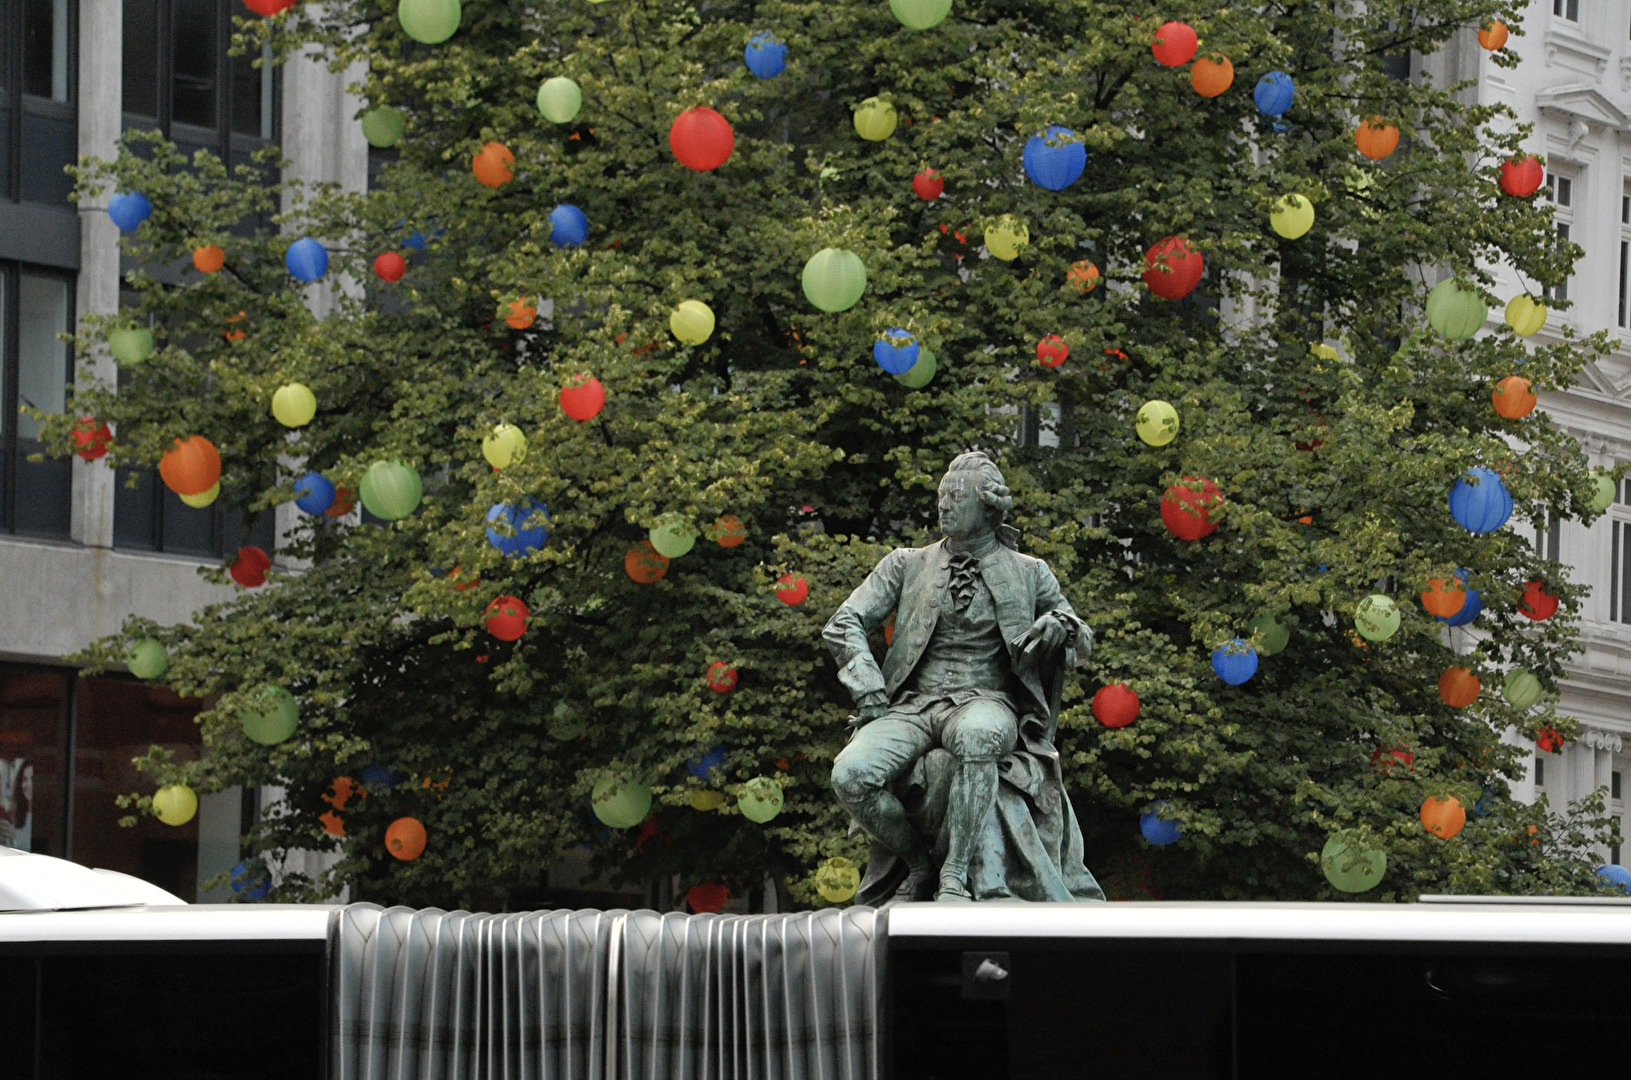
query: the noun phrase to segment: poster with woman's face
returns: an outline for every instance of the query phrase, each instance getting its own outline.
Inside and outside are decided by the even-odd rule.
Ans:
[[[26,758],[0,759],[0,846],[23,850],[31,850],[33,789],[33,764]]]

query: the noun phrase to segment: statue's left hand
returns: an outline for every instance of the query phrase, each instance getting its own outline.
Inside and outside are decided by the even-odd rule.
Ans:
[[[1060,619],[1049,611],[1036,619],[1028,635],[1033,642],[1039,642],[1044,650],[1051,651],[1057,648],[1065,642],[1068,632],[1067,628]]]

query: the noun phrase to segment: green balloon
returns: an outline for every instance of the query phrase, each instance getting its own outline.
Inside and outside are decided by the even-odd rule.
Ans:
[[[1476,290],[1462,286],[1453,279],[1439,283],[1429,294],[1426,303],[1427,318],[1433,329],[1449,340],[1459,340],[1471,337],[1483,327],[1488,317],[1488,308],[1482,297]]]
[[[931,350],[920,345],[918,357],[911,368],[895,377],[901,385],[914,389],[920,389],[928,385],[937,372],[937,360]]]
[[[127,365],[139,364],[149,358],[154,351],[154,338],[151,330],[146,328],[124,328],[111,331],[108,336],[108,344],[111,353],[117,362]]]
[[[557,124],[566,124],[575,119],[580,112],[583,99],[581,89],[575,81],[563,76],[557,76],[544,81],[537,92],[536,103],[539,112],[546,119]]]
[[[951,6],[951,0],[890,0],[890,9],[900,23],[910,29],[921,30],[932,28],[946,18]]]
[[[359,484],[359,493],[364,506],[370,513],[384,520],[397,520],[411,515],[419,504],[422,494],[422,482],[416,470],[400,462],[380,461],[372,464],[365,471]]]
[[[669,559],[675,559],[686,555],[693,549],[699,532],[690,521],[676,516],[672,516],[665,519],[649,531],[649,540],[658,553]]]
[[[1360,601],[1356,608],[1355,615],[1356,627],[1360,635],[1368,641],[1379,643],[1384,642],[1393,636],[1400,627],[1401,617],[1396,603],[1389,597],[1383,594],[1373,594]]]
[[[158,679],[168,670],[168,653],[160,641],[149,636],[134,641],[126,653],[126,664],[131,673],[140,679],[147,680]]]
[[[1605,510],[1614,502],[1617,492],[1617,484],[1605,470],[1593,470],[1590,476],[1593,487],[1592,493],[1586,504],[1588,509],[1595,512]]]
[[[1365,850],[1346,843],[1334,835],[1326,841],[1320,856],[1321,867],[1326,878],[1334,888],[1347,893],[1362,893],[1378,885],[1386,873],[1387,858],[1383,851]]]
[[[240,709],[239,720],[245,735],[254,742],[270,746],[283,742],[293,734],[298,724],[298,705],[293,695],[285,688],[272,684],[264,684],[252,693],[250,702]]]
[[[1267,614],[1260,614],[1247,623],[1248,634],[1257,640],[1256,648],[1259,654],[1265,656],[1277,655],[1288,646],[1291,632],[1289,627]]]
[[[811,257],[803,269],[801,280],[803,292],[812,305],[825,312],[836,313],[848,310],[858,302],[865,290],[867,282],[865,265],[859,256],[850,251],[826,247]]]
[[[1503,682],[1502,692],[1507,701],[1516,708],[1527,708],[1537,703],[1543,695],[1544,689],[1538,678],[1529,670],[1522,668],[1515,668],[1507,674]]]
[[[769,822],[779,814],[784,804],[784,796],[781,788],[771,777],[761,776],[747,782],[738,802],[739,810],[748,820],[761,824]]]
[[[459,0],[399,0],[398,17],[404,33],[415,41],[425,44],[439,44],[447,40],[458,30],[462,14]]]
[[[652,793],[648,786],[632,781],[620,781],[614,777],[606,776],[596,782],[590,795],[594,814],[604,824],[613,829],[631,828],[642,823],[648,815],[652,801]]]
[[[373,108],[364,114],[361,121],[362,131],[370,145],[383,149],[395,146],[402,137],[405,129],[405,115],[400,111],[392,107],[383,105]]]

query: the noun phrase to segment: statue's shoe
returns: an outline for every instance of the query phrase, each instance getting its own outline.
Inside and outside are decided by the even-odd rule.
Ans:
[[[932,878],[931,870],[925,869],[920,871],[911,871],[897,888],[889,903],[902,902],[912,902],[927,899]]]
[[[938,902],[972,902],[973,898],[961,881],[948,878],[942,878],[934,898]]]

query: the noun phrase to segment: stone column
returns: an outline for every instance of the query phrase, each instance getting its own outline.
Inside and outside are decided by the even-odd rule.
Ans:
[[[122,35],[122,0],[79,0],[77,122],[79,155],[112,160],[121,131]],[[113,314],[119,309],[119,260],[118,231],[106,213],[108,191],[80,202],[81,248],[76,297],[76,316]],[[72,539],[91,548],[113,546],[114,473],[103,461],[87,463],[76,456],[73,460],[71,532]],[[75,377],[77,387],[95,382],[114,383],[117,375],[115,362],[103,349],[77,354]]]

